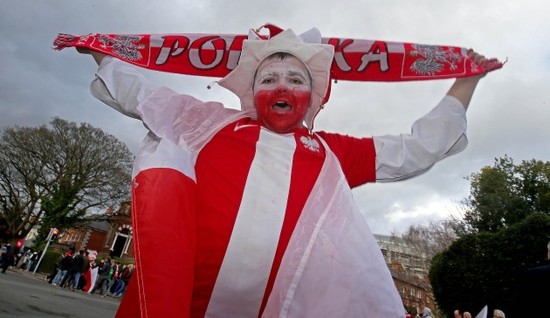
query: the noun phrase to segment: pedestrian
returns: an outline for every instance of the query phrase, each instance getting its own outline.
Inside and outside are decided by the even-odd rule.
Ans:
[[[25,249],[22,259],[21,258],[20,263],[19,267],[21,270],[26,269],[26,267],[30,258],[32,254],[32,250],[30,248],[26,250]]]
[[[85,251],[81,250],[75,254],[71,260],[68,273],[69,277],[68,286],[65,287],[69,287],[73,292],[79,288],[79,283],[82,272],[82,268],[84,263],[84,257]]]
[[[118,281],[119,283],[117,287],[114,291],[113,296],[118,297],[122,297],[129,283],[131,278],[134,271],[134,265],[132,264],[128,264],[123,268],[122,272]]]
[[[106,294],[114,294],[115,287],[118,283],[121,271],[121,268],[119,263],[113,260],[112,259],[112,264],[109,276],[109,285],[108,283]]]
[[[38,261],[39,257],[39,253],[35,251],[35,252],[32,253],[27,263],[26,268],[27,271],[33,271],[37,261]]]
[[[70,269],[72,260],[73,260],[73,256],[70,251],[67,251],[63,256],[62,254],[62,258],[58,263],[58,269],[57,273],[53,279],[51,283],[54,286],[62,286],[63,281],[64,281],[66,276]]]
[[[86,252],[86,259],[85,265],[83,269],[87,269],[83,273],[83,277],[85,278],[85,282],[84,286],[82,290],[87,293],[91,293],[96,284],[97,278],[97,273],[98,269],[95,260],[96,260],[97,252],[93,250]]]
[[[2,249],[1,266],[1,273],[5,274],[7,269],[14,264],[15,254],[17,253],[16,248],[17,247],[8,242]]]
[[[422,316],[420,317],[425,318],[433,318],[431,309],[428,307],[424,306],[424,307],[422,311]]]
[[[502,310],[498,309],[494,309],[493,314],[493,318],[506,318],[505,315],[505,314]]]
[[[284,312],[299,316],[324,316],[328,311],[334,316],[362,316],[374,311],[381,317],[405,316],[404,307],[376,242],[352,197],[351,189],[369,182],[386,182],[408,179],[424,172],[441,159],[460,151],[466,147],[466,110],[481,75],[456,79],[444,98],[431,112],[416,121],[410,134],[356,137],[313,130],[314,119],[322,108],[328,91],[335,47],[320,43],[320,34],[315,34],[316,44],[306,43],[291,30],[286,30],[267,40],[249,40],[244,42],[238,66],[218,83],[240,97],[242,111],[226,108],[215,102],[205,102],[150,83],[134,67],[98,52],[80,49],[81,53],[91,53],[99,67],[92,88],[93,95],[123,113],[141,120],[150,131],[136,159],[133,198],[134,227],[146,233],[163,233],[163,239],[178,247],[173,256],[174,264],[158,265],[157,246],[148,246],[149,240],[143,238],[138,245],[139,266],[135,288],[140,290],[139,298],[124,298],[117,316],[139,316],[142,310],[168,315],[184,311],[194,317],[231,315],[238,316],[278,315]],[[468,57],[482,67],[489,60],[471,50]],[[138,305],[148,298],[148,308]],[[162,163],[160,167],[152,165],[158,158]]]
[[[110,258],[102,258],[98,266],[98,275],[95,286],[91,292],[92,293],[99,289],[100,294],[103,296],[105,295],[107,291],[107,287],[109,283],[109,277],[111,269],[111,262]]]

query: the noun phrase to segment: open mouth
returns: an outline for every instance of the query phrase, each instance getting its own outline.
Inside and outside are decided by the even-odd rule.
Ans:
[[[282,112],[289,111],[292,109],[292,105],[289,104],[285,101],[277,101],[272,107],[273,110]]]

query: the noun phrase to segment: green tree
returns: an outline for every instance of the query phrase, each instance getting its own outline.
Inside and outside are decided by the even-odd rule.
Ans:
[[[459,238],[447,249],[433,258],[430,269],[429,278],[439,307],[450,316],[455,308],[477,312],[485,305],[502,308],[512,316],[522,316],[518,301],[519,283],[527,269],[541,263],[546,257],[546,248],[550,235],[550,163],[537,160],[528,160],[516,165],[510,157],[496,158],[494,165],[485,167],[470,176],[471,187],[469,196],[465,201],[464,219],[455,218],[449,222]]]
[[[544,162],[535,160],[523,161],[520,165],[515,165],[512,159],[507,156],[495,159],[494,166],[482,168],[480,172],[472,174],[470,178],[471,186],[470,194],[466,201],[466,209],[464,217],[464,227],[468,228],[475,232],[489,231],[494,232],[520,222],[533,213],[539,213],[550,214],[550,162]]]
[[[468,234],[455,241],[448,249],[433,258],[429,276],[438,307],[451,317],[454,309],[459,308],[473,312],[479,311],[483,306],[488,305],[493,308],[500,308],[513,317],[521,317],[522,313],[521,292],[519,287],[524,274],[528,269],[542,264],[546,259],[550,228],[550,216],[542,213],[533,213],[525,219],[495,233],[485,232]]]
[[[34,224],[40,223],[41,227],[39,238],[44,238],[50,227],[57,227],[61,229],[77,225],[87,213],[118,204],[122,200],[128,200],[131,175],[131,164],[133,157],[127,147],[113,136],[86,123],[79,124],[54,117],[49,126],[31,127],[13,127],[4,129],[0,141],[0,219],[7,227],[6,232],[14,236],[24,236]]]

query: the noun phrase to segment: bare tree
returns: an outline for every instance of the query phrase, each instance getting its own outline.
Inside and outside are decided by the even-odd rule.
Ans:
[[[432,258],[437,254],[447,249],[458,237],[456,233],[457,221],[449,220],[445,220],[438,222],[431,221],[428,226],[420,225],[411,225],[401,236],[394,238],[401,240],[408,249],[420,260],[421,260],[419,266],[427,273],[431,263]]]
[[[102,209],[116,204],[121,200],[127,200],[129,195],[132,155],[126,146],[114,137],[88,124],[79,124],[54,117],[49,126],[31,127],[13,127],[4,129],[0,142],[0,219],[7,228],[7,232],[17,236],[24,236],[33,225],[39,222],[46,233],[49,227],[65,228],[77,224],[93,208]]]

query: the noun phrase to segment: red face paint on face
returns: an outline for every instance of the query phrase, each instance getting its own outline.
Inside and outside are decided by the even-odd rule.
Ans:
[[[265,127],[277,133],[287,133],[303,126],[303,121],[311,102],[311,82],[305,65],[295,57],[289,56],[282,60],[277,58],[266,60],[260,64],[255,80],[254,93],[254,100],[260,124]]]

